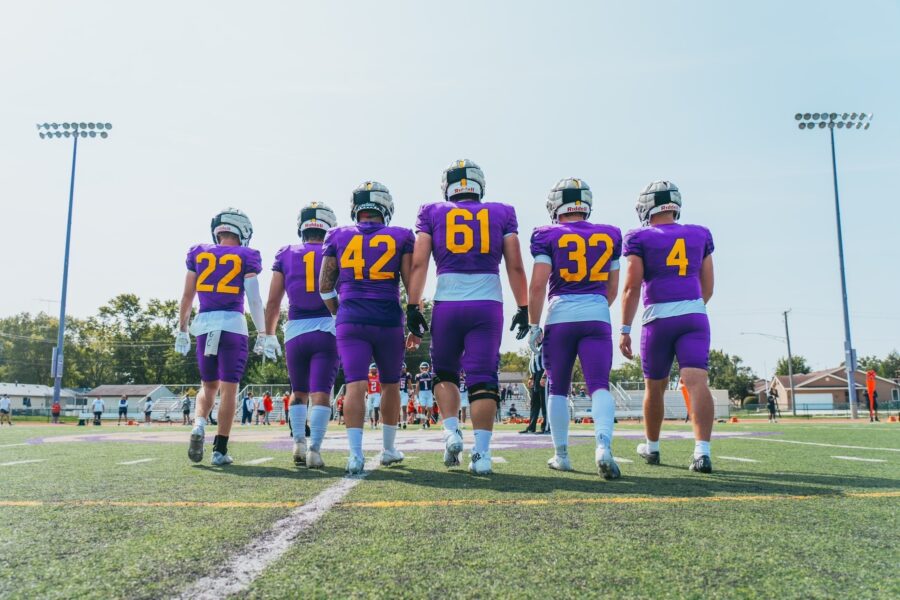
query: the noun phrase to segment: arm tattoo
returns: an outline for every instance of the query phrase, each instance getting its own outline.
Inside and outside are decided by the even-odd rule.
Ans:
[[[326,293],[334,291],[336,282],[338,278],[338,271],[337,260],[335,257],[325,256],[322,261],[319,279],[319,287],[320,293]],[[324,300],[326,306],[332,314],[336,314],[338,306],[338,297]]]

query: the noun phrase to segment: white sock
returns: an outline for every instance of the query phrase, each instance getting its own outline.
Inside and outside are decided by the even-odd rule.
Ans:
[[[195,420],[195,426],[200,427],[205,427],[207,424],[207,419],[203,417],[196,417]]]
[[[602,389],[595,391],[592,395],[592,410],[591,414],[594,421],[595,438],[597,445],[611,448],[615,416],[615,403],[612,394],[607,390]]]
[[[475,438],[473,451],[476,453],[482,454],[490,451],[490,444],[493,431],[480,429],[476,429],[474,432],[474,438]]]
[[[702,456],[710,456],[710,441],[695,441],[694,456],[696,458]]]
[[[310,446],[312,450],[319,451],[327,429],[329,419],[331,415],[331,407],[314,405],[309,410],[310,431],[311,435],[310,440]]]
[[[446,433],[448,431],[454,433],[459,429],[459,421],[458,417],[448,417],[443,420],[443,429]]]
[[[289,415],[294,441],[301,441],[305,439],[305,431],[307,415],[307,406],[304,402],[300,404],[291,404],[289,407]]]
[[[397,430],[397,425],[392,425],[382,424],[383,446],[384,450],[394,450],[395,439]]]
[[[347,428],[348,444],[351,455],[352,454],[359,457],[363,457],[362,445],[363,437],[363,428]]]
[[[569,427],[570,423],[569,418],[569,411],[567,397],[559,395],[550,395],[547,405],[547,416],[549,423],[553,442],[558,454],[561,447],[567,448]]]
[[[652,441],[648,439],[647,438],[646,442],[648,449],[649,452],[659,452],[659,447],[660,443],[659,440],[655,441]]]

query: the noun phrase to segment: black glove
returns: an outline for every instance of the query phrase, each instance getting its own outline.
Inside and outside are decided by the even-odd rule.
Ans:
[[[408,331],[417,337],[422,338],[425,332],[429,330],[429,326],[425,318],[420,309],[419,305],[412,304],[408,304],[406,310],[406,323]]]
[[[512,320],[510,331],[516,331],[516,339],[521,340],[526,336],[529,330],[528,313],[528,306],[520,306],[517,311]]]

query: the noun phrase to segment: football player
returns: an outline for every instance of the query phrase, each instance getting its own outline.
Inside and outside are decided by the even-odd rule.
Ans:
[[[258,251],[248,247],[253,231],[251,222],[245,213],[233,208],[226,208],[213,217],[211,224],[212,244],[197,244],[188,251],[186,262],[187,270],[180,306],[178,329],[175,334],[175,351],[183,355],[190,351],[190,333],[197,337],[196,354],[203,387],[196,399],[195,426],[191,432],[188,455],[193,462],[201,462],[204,452],[205,428],[217,394],[221,395],[217,421],[217,433],[213,442],[212,465],[221,466],[233,463],[227,447],[230,431],[234,418],[238,385],[243,375],[248,356],[248,332],[244,311],[244,295],[246,295],[253,324],[260,333],[254,346],[254,352],[261,354],[266,341],[263,307],[256,275],[262,270],[261,257]],[[199,296],[199,311],[189,326],[194,296]]]
[[[376,364],[372,363],[369,368],[369,372],[367,378],[367,411],[370,416],[372,430],[378,428],[379,416],[381,401],[381,385]]]
[[[430,428],[432,407],[434,402],[433,393],[434,376],[428,362],[422,362],[419,367],[420,372],[415,377],[415,382],[417,390],[416,396],[419,406],[420,412],[423,416],[423,420],[421,424],[422,429]]]
[[[465,377],[465,372],[461,371],[459,376],[460,410],[461,423],[465,424],[467,420],[467,412],[469,407],[468,390]]]
[[[368,366],[373,357],[379,371],[382,388],[381,409],[383,424],[383,450],[380,458],[383,466],[403,461],[403,453],[395,449],[395,439],[400,410],[399,382],[404,354],[403,310],[400,304],[399,287],[401,280],[407,289],[414,242],[413,232],[408,229],[389,225],[395,207],[389,190],[382,183],[367,181],[354,190],[351,200],[351,216],[356,224],[332,229],[327,233],[324,244],[324,257],[320,277],[320,294],[331,312],[336,315],[337,345],[347,382],[344,408],[350,452],[346,470],[352,474],[362,473],[364,466],[362,443]]]
[[[399,385],[401,400],[401,423],[402,429],[406,429],[408,418],[408,405],[410,398],[410,391],[412,384],[412,376],[407,369],[406,363],[403,362]]]
[[[628,257],[622,309],[622,329],[619,347],[626,358],[632,358],[631,324],[635,316],[642,288],[644,311],[642,319],[641,356],[645,380],[644,423],[646,442],[638,445],[638,454],[650,464],[660,464],[659,438],[664,412],[664,396],[673,359],[677,357],[681,376],[690,396],[695,445],[690,471],[711,473],[710,440],[714,416],[713,398],[708,386],[708,362],[710,342],[710,328],[705,306],[713,295],[714,279],[712,255],[714,247],[710,231],[703,226],[677,223],[683,202],[678,188],[669,181],[657,181],[647,186],[639,196],[636,209],[643,227],[627,232],[624,243],[624,255]]]
[[[437,287],[432,318],[431,360],[435,374],[435,390],[443,422],[445,447],[444,462],[447,467],[459,466],[463,443],[457,416],[460,408],[459,373],[462,367],[466,373],[475,441],[468,470],[476,474],[492,473],[490,445],[494,420],[500,400],[497,372],[503,324],[502,288],[498,268],[504,260],[510,287],[518,307],[511,324],[518,340],[524,338],[528,330],[527,301],[527,282],[521,255],[516,214],[511,205],[482,201],[485,193],[485,177],[479,166],[469,159],[453,161],[444,171],[442,178],[443,201],[422,206],[418,214],[416,242],[407,310],[408,348],[417,346],[428,326],[420,307],[430,259],[433,253],[437,269]]]
[[[309,468],[324,468],[321,447],[331,414],[330,399],[338,367],[334,319],[318,293],[318,279],[323,257],[322,251],[324,238],[328,230],[336,226],[337,220],[331,208],[321,202],[314,202],[302,207],[297,219],[297,231],[302,243],[282,247],[276,254],[266,310],[266,335],[265,357],[275,360],[281,351],[275,331],[279,320],[282,300],[286,291],[289,300],[288,320],[284,325],[285,355],[292,393],[288,409],[288,416],[293,439],[293,459],[296,465],[305,465]],[[307,451],[307,416],[309,420],[309,450]]]
[[[609,306],[615,301],[618,290],[622,235],[616,226],[588,222],[592,209],[592,193],[586,181],[576,178],[559,180],[550,192],[546,206],[554,224],[537,228],[531,237],[531,252],[535,260],[529,291],[529,307],[530,327],[528,339],[533,354],[541,353],[550,389],[547,413],[556,454],[547,462],[550,469],[573,471],[568,454],[569,411],[567,398],[576,356],[580,358],[586,383],[592,400],[591,416],[594,422],[596,447],[595,461],[598,472],[604,479],[615,479],[621,476],[611,450],[616,405],[608,387],[613,353]],[[541,331],[540,323],[549,282],[549,299],[545,330]]]

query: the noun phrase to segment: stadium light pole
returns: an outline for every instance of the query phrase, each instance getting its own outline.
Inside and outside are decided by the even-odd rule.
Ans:
[[[51,374],[54,379],[54,403],[60,400],[61,386],[63,370],[65,323],[71,232],[75,176],[78,142],[79,138],[97,138],[106,139],[112,127],[110,123],[81,122],[49,123],[36,124],[40,138],[49,140],[72,137],[73,141],[73,148],[70,181],[64,259],[58,330],[57,345],[54,350],[51,368]]]
[[[872,113],[826,113],[795,113],[795,119],[800,130],[828,129],[830,136],[838,248],[840,272],[845,342],[844,343],[848,396],[852,420],[858,418],[855,387],[856,353],[852,346],[843,244],[838,187],[835,146],[834,129],[845,129],[868,130],[873,117]]]

